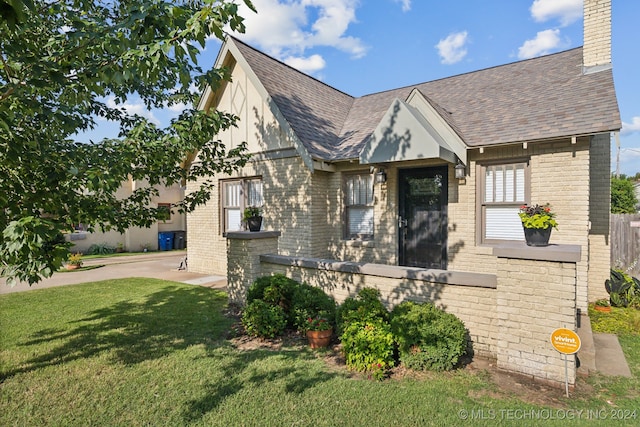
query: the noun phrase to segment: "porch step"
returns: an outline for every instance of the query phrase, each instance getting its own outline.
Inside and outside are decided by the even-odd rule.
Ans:
[[[604,375],[611,376],[615,376],[632,377],[632,375],[619,342],[618,338],[615,334],[595,333],[592,332],[590,320],[587,315],[581,315],[579,326],[577,332],[581,340],[581,347],[577,354],[580,363],[577,369],[578,375],[588,375],[593,372],[598,372]]]
[[[604,375],[614,376],[633,377],[627,363],[623,352],[619,343],[618,337],[614,334],[596,333],[593,337],[596,350],[596,354],[595,363],[597,371]]]

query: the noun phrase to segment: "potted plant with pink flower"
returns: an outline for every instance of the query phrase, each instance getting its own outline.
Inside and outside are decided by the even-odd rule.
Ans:
[[[333,331],[333,325],[329,319],[321,315],[308,317],[305,327],[308,340],[311,348],[318,348],[327,347],[330,343]]]
[[[557,222],[555,219],[555,214],[551,209],[551,207],[548,203],[544,205],[524,205],[520,206],[519,215],[524,229],[525,239],[528,246],[547,246],[548,244],[552,228],[557,228]]]

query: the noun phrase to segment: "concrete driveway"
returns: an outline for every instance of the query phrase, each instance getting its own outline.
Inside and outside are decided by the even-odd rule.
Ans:
[[[31,286],[26,283],[21,283],[13,287],[8,286],[5,279],[0,279],[0,294],[17,292],[103,280],[133,277],[144,277],[161,279],[221,289],[226,289],[226,276],[205,275],[177,269],[186,256],[186,251],[163,251],[139,255],[93,259],[84,261],[84,266],[102,265],[102,267],[83,271],[57,272],[51,277]]]

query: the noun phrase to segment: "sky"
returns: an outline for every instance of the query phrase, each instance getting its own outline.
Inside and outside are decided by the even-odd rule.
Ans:
[[[583,0],[453,0],[439,1],[417,0],[252,0],[258,14],[241,5],[239,14],[245,18],[246,32],[236,36],[250,45],[352,96],[359,96],[460,74],[570,49],[583,45]],[[612,0],[612,57],[614,80],[623,125],[620,134],[619,164],[617,158],[616,138],[612,138],[612,173],[619,166],[620,173],[630,175],[640,172],[640,86],[638,82],[638,59],[640,0]],[[178,108],[147,112],[136,100],[130,100],[125,108],[147,116],[157,123],[165,125],[180,112]],[[218,39],[208,41],[199,58],[200,64],[205,68],[213,65],[221,45]]]

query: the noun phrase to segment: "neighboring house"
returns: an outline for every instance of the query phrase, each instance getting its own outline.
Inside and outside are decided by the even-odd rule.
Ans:
[[[280,231],[279,254],[480,273],[495,273],[496,259],[492,250],[495,244],[525,240],[517,211],[523,203],[551,203],[560,226],[551,235],[551,243],[579,245],[577,305],[585,311],[587,301],[602,295],[609,274],[610,134],[621,127],[612,75],[610,51],[610,25],[610,4],[585,19],[584,47],[550,55],[355,98],[292,68],[229,36],[221,48],[215,66],[229,68],[233,80],[215,91],[205,90],[199,109],[216,108],[239,116],[238,126],[218,135],[229,148],[246,140],[253,159],[235,176],[221,176],[210,202],[189,215],[189,269],[201,273],[226,273],[226,232],[242,228],[239,219],[244,206],[261,205],[264,213],[263,229]],[[465,178],[456,179],[456,169],[462,169]]]
[[[636,181],[634,184],[634,191],[638,204],[636,205],[636,209],[639,214],[640,212],[640,181]]]
[[[153,207],[165,207],[167,211],[167,219],[152,224],[149,228],[131,227],[124,233],[113,231],[101,232],[98,227],[92,232],[88,232],[85,224],[77,224],[75,233],[66,234],[66,239],[74,244],[69,251],[87,253],[92,244],[106,244],[114,248],[120,247],[129,252],[136,252],[144,249],[159,250],[159,233],[165,233],[178,231],[184,241],[186,233],[186,215],[176,212],[171,212],[171,206],[183,200],[184,196],[184,189],[177,184],[170,187],[163,186],[159,188],[159,195],[152,200]],[[146,183],[138,182],[130,179],[122,184],[115,196],[122,199],[130,196],[139,186],[146,186]],[[168,243],[164,242],[162,246],[166,247]],[[183,240],[182,247],[186,244]]]

